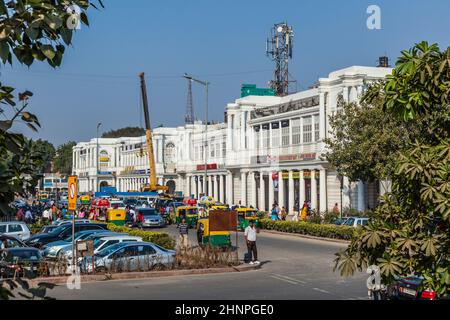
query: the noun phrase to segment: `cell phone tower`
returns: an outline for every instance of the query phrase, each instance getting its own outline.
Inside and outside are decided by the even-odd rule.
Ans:
[[[271,60],[275,62],[274,80],[270,81],[269,85],[275,92],[276,96],[284,96],[289,94],[289,73],[288,69],[289,63],[289,59],[292,59],[293,45],[293,39],[294,35],[293,30],[286,22],[275,24],[271,30],[271,33],[266,43],[266,54]]]
[[[193,105],[192,86],[192,81],[191,79],[187,79],[188,85],[188,92],[186,109],[185,122],[185,124],[194,124],[194,114]]]

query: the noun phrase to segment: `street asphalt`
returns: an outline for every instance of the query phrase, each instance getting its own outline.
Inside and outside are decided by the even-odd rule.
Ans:
[[[260,270],[219,274],[194,275],[132,280],[116,280],[93,283],[81,283],[81,290],[70,290],[63,286],[58,286],[49,292],[50,296],[59,299],[143,299],[208,300],[213,299],[228,300],[239,299],[308,300],[367,300],[366,274],[358,274],[350,278],[343,278],[337,273],[333,272],[333,266],[334,254],[346,246],[346,244],[303,238],[290,235],[269,234],[262,231],[258,236],[257,243],[259,259],[263,265]],[[246,248],[243,233],[238,233],[239,253],[241,259]],[[189,237],[192,244],[197,244],[195,230],[190,229]],[[162,229],[173,235],[177,235],[177,228],[172,226]],[[235,235],[232,240],[235,244]]]

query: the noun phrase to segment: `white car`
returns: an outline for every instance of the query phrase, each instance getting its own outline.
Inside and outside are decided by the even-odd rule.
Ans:
[[[102,250],[112,245],[124,242],[141,242],[143,238],[139,237],[126,235],[113,235],[115,236],[96,237],[93,244],[94,248],[94,254],[96,254]],[[72,250],[71,246],[67,246],[59,251],[58,256],[63,256],[68,260],[72,260]]]
[[[12,222],[0,222],[0,234],[3,234],[15,237],[21,240],[26,240],[31,237],[31,233],[26,223],[24,222],[14,221],[10,221]]]
[[[351,226],[357,228],[355,227],[363,226],[367,225],[369,221],[369,218],[357,217],[348,217],[347,220],[341,225],[347,226]]]
[[[155,267],[161,267],[170,268],[173,264],[176,251],[165,249],[155,244],[146,242],[126,242],[124,243],[120,243],[110,246],[99,252],[95,256],[95,268],[99,271],[107,271],[111,270],[128,271],[149,270]],[[92,259],[88,258],[83,258],[81,265],[81,269],[85,272],[92,272]]]

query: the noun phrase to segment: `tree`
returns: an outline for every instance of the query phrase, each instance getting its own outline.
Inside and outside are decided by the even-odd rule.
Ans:
[[[43,162],[42,169],[40,172],[49,172],[51,168],[51,164],[55,156],[55,149],[53,145],[49,142],[45,140],[39,139],[37,140],[32,142],[32,151],[36,153],[41,154]]]
[[[371,182],[377,180],[383,180],[391,177],[394,173],[399,151],[405,148],[407,144],[417,136],[418,131],[412,123],[405,123],[384,111],[382,103],[379,99],[370,104],[364,102],[359,104],[355,103],[344,103],[341,99],[338,104],[342,107],[330,120],[330,126],[333,137],[324,140],[327,146],[327,152],[323,155],[331,165],[335,167],[340,175],[348,177],[350,181],[355,182],[359,180]]]
[[[145,135],[145,131],[143,128],[137,127],[124,127],[126,128],[122,128],[114,130],[113,130],[103,133],[102,138],[111,138],[130,137],[139,137]]]
[[[87,11],[90,6],[96,7],[87,0],[11,0],[7,2],[0,0],[0,61],[4,64],[8,63],[12,65],[14,56],[20,63],[30,66],[35,60],[46,61],[51,67],[58,67],[61,63],[65,48],[72,43],[73,30],[79,20],[83,24],[88,25]],[[46,155],[35,145],[21,134],[11,132],[14,123],[20,118],[29,128],[35,131],[39,128],[40,124],[36,116],[26,111],[29,99],[34,94],[28,90],[15,95],[15,89],[0,83],[0,112],[7,120],[0,120],[0,213],[8,212],[8,204],[18,195],[25,195],[33,190],[41,176],[40,172],[46,160]],[[7,298],[11,296],[11,292],[2,286],[4,281],[0,281],[0,298]],[[81,12],[75,14],[75,5]],[[97,0],[99,4],[103,7],[102,0]]]
[[[72,172],[72,161],[73,159],[72,154],[72,150],[73,148],[76,144],[76,142],[71,141],[62,145],[57,148],[56,155],[54,160],[54,164],[55,170],[64,175],[70,175]]]
[[[407,51],[403,51],[391,76],[371,88],[363,99],[369,104],[376,99],[382,99],[384,113],[392,114],[406,123],[415,122],[420,134],[400,152],[392,179],[392,192],[384,196],[382,204],[367,227],[363,228],[351,242],[347,249],[338,253],[335,262],[335,269],[339,269],[342,275],[349,275],[370,265],[376,264],[380,267],[382,278],[386,284],[392,282],[395,276],[406,276],[411,274],[424,277],[424,287],[434,290],[440,296],[450,293],[450,135],[450,48],[441,52],[436,44],[429,46],[427,42],[422,42]]]

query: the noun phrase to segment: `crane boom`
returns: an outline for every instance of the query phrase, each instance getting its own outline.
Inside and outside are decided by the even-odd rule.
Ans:
[[[154,156],[152,135],[151,128],[149,113],[148,105],[147,92],[145,80],[145,74],[141,72],[140,77],[141,87],[141,91],[143,103],[144,115],[146,131],[146,146],[149,163],[150,169],[150,184],[142,187],[142,191],[148,191],[152,192],[157,191],[167,191],[169,187],[157,185],[156,173],[155,160]]]

